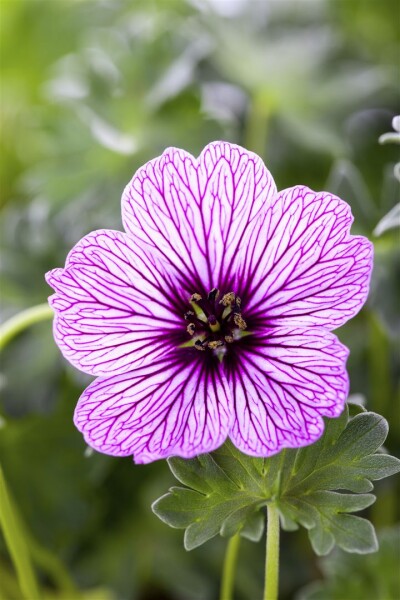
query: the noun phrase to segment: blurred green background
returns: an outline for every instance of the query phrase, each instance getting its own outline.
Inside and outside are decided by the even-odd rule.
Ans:
[[[83,235],[97,228],[120,228],[120,195],[136,168],[173,144],[197,155],[208,141],[223,139],[241,144],[263,156],[280,189],[299,183],[337,193],[351,204],[355,219],[353,230],[375,240],[376,256],[370,300],[361,314],[337,333],[350,350],[351,393],[365,400],[367,408],[385,416],[392,425],[386,448],[398,456],[400,441],[398,372],[400,321],[396,304],[399,299],[400,252],[398,230],[388,230],[378,237],[372,233],[380,220],[397,203],[399,185],[393,174],[397,147],[378,144],[378,136],[391,129],[391,120],[399,110],[399,47],[400,11],[397,0],[241,0],[1,0],[1,320],[27,307],[44,302],[50,292],[42,277],[47,270],[63,265],[67,252]],[[28,541],[45,597],[58,599],[127,600],[216,600],[225,542],[219,538],[188,554],[183,549],[182,532],[168,529],[151,513],[150,504],[174,482],[165,461],[135,467],[130,459],[116,459],[89,452],[71,420],[75,404],[90,378],[73,369],[62,358],[53,340],[49,320],[18,335],[2,352],[0,453],[6,479],[27,530]],[[368,513],[383,540],[381,553],[370,557],[344,557],[338,553],[321,561],[314,558],[304,531],[282,535],[281,599],[316,598],[346,600],[398,600],[400,593],[396,576],[399,553],[395,478],[376,486],[378,500]],[[242,541],[235,592],[240,600],[261,598],[265,545]],[[22,598],[4,540],[0,537],[0,597],[9,600]]]

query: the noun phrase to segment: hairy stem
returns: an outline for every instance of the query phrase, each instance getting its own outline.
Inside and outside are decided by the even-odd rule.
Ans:
[[[224,561],[220,595],[220,600],[232,600],[233,598],[234,578],[240,541],[240,535],[238,534],[230,538],[228,542]]]
[[[267,506],[267,526],[266,549],[265,572],[265,584],[263,600],[277,600],[278,596],[279,568],[279,514],[277,506],[273,503],[269,503]]]
[[[34,324],[44,320],[51,319],[54,313],[48,304],[44,303],[22,311],[12,317],[0,326],[0,350],[4,348],[17,334]]]

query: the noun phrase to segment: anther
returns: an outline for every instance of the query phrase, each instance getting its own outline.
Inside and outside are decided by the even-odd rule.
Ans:
[[[219,290],[216,288],[214,288],[208,293],[207,298],[209,301],[213,302],[217,299],[219,295]]]
[[[226,335],[224,338],[227,343],[232,343],[234,340],[233,336],[229,335]]]
[[[195,330],[195,325],[194,323],[190,323],[187,327],[187,332],[192,336],[194,334]]]
[[[235,300],[235,295],[233,292],[229,292],[223,296],[220,302],[222,304],[225,306],[228,306],[233,304]]]
[[[198,302],[202,300],[202,296],[200,294],[196,293],[195,293],[193,294],[192,294],[189,300],[189,302]]]
[[[215,349],[223,345],[223,342],[220,340],[214,340],[216,341],[212,341],[208,342],[207,346],[211,349]]]
[[[200,340],[196,340],[195,344],[194,342],[194,347],[199,350],[201,351],[205,351],[205,346],[204,346],[202,341]]]
[[[189,311],[185,313],[184,312],[184,316],[185,320],[189,320],[196,315],[195,314],[193,311]]]
[[[239,329],[243,330],[247,328],[247,325],[245,321],[240,314],[234,314],[233,319],[235,324]]]

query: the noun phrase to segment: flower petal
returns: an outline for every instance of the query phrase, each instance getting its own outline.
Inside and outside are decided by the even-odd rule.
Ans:
[[[363,236],[350,236],[349,230],[353,220],[349,206],[337,197],[324,192],[316,193],[306,187],[298,186],[281,192],[274,198],[265,215],[261,216],[246,240],[247,251],[238,256],[236,270],[237,281],[243,280],[247,282],[241,292],[247,315],[274,326],[293,326],[306,327],[316,325],[332,329],[339,327],[358,312],[367,298],[372,267],[373,245]]]
[[[230,435],[233,442],[244,453],[256,456],[268,456],[278,452],[285,447],[301,447],[312,443],[320,437],[324,428],[322,416],[336,417],[342,412],[348,393],[348,378],[345,366],[348,351],[333,334],[323,329],[315,328],[309,330],[284,328],[275,328],[253,340],[243,352],[238,353],[236,370],[231,376],[233,388],[233,407],[235,419]]]
[[[54,334],[56,341],[65,357],[76,367],[89,374],[104,375],[129,371],[132,367],[147,364],[176,345],[181,335],[177,328],[178,316],[181,320],[185,304],[179,307],[179,298],[175,298],[177,288],[161,262],[152,257],[144,257],[129,236],[120,232],[108,230],[99,230],[88,235],[77,244],[68,256],[65,269],[56,269],[47,273],[46,280],[57,292],[48,300],[55,311]]]
[[[167,149],[161,157],[151,161],[139,169],[125,190],[122,199],[122,215],[125,228],[139,243],[156,247],[183,277],[188,274],[189,280],[197,282],[198,288],[192,291],[207,291],[214,287],[226,287],[231,265],[242,241],[244,233],[255,218],[266,206],[266,201],[276,193],[276,187],[272,177],[258,156],[238,146],[224,142],[215,142],[205,147],[198,160],[182,150],[174,148]]]
[[[229,388],[222,371],[208,368],[203,356],[185,360],[182,351],[158,361],[149,366],[129,373],[108,378],[98,378],[84,392],[77,405],[74,418],[76,426],[83,434],[87,443],[96,450],[108,454],[120,456],[133,455],[136,463],[145,463],[175,455],[187,458],[216,449],[225,441],[229,427],[228,400]]]

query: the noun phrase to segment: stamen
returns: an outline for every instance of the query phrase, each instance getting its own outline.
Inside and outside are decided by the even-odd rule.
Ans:
[[[223,342],[220,340],[214,340],[216,341],[212,341],[208,342],[207,346],[211,349],[215,349],[223,345]]]
[[[189,300],[190,303],[194,302],[198,302],[202,300],[202,296],[200,294],[196,293],[193,293]]]
[[[184,348],[193,346],[200,351],[210,350],[217,359],[222,361],[224,355],[229,351],[227,346],[239,340],[244,336],[252,334],[247,330],[247,324],[241,313],[241,298],[231,291],[223,295],[218,303],[219,292],[218,288],[212,288],[206,297],[198,293],[191,294],[189,301],[192,309],[183,314],[188,323],[186,329],[191,339],[180,345]]]
[[[227,307],[223,310],[221,317],[222,321],[226,320],[228,316],[232,314],[232,308],[229,304],[229,306],[225,306]]]
[[[223,296],[220,302],[222,304],[225,306],[228,306],[233,304],[235,300],[235,295],[233,292],[229,292]]]
[[[213,288],[208,294],[207,299],[212,302],[213,302],[217,299],[219,295],[219,291],[217,288]]]
[[[190,297],[190,303],[196,315],[196,317],[202,321],[207,321],[207,317],[205,312],[204,311],[203,305],[204,303],[200,294],[196,293]]]
[[[235,324],[239,329],[243,330],[247,328],[247,325],[245,321],[240,314],[234,314],[234,315],[233,319]]]
[[[235,299],[235,304],[232,308],[233,313],[236,314],[241,314],[240,302],[238,302],[238,298]]]
[[[227,350],[226,346],[223,345],[214,351],[214,355],[216,356],[220,363],[222,363],[224,356],[225,355]]]

